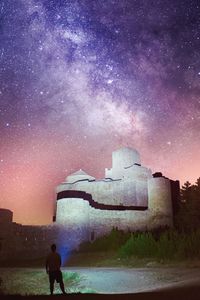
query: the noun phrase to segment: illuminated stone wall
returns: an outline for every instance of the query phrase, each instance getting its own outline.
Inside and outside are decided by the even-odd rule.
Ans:
[[[91,176],[81,170],[67,177],[66,181],[57,187],[57,193],[65,191],[83,191],[91,195],[93,202],[100,204],[120,206],[126,207],[124,210],[109,209],[104,207],[100,209],[98,205],[96,207],[84,199],[79,199],[78,201],[74,198],[59,199],[57,202],[56,224],[61,225],[66,224],[76,226],[81,225],[88,228],[87,234],[82,239],[87,239],[88,235],[97,236],[102,235],[109,231],[114,227],[124,230],[149,230],[163,226],[173,226],[173,218],[170,180],[164,177],[154,178],[150,169],[140,165],[141,163],[139,154],[136,150],[128,148],[123,148],[113,152],[112,157],[112,169],[105,169],[105,179],[100,180],[96,180]],[[147,207],[142,211],[126,209],[127,206],[142,207]]]
[[[61,199],[57,204],[57,214],[56,221],[57,219],[57,224],[73,226],[73,225],[78,224],[81,226],[88,225],[89,215],[89,203],[79,198],[75,198],[71,199],[69,198],[67,199]]]
[[[87,200],[81,199],[78,200],[83,202],[76,203],[76,199],[62,199],[58,201],[57,218],[56,224],[59,226],[67,226],[80,228],[84,228],[83,234],[79,236],[81,242],[82,241],[91,240],[92,236],[96,238],[110,232],[113,227],[126,231],[143,231],[150,230],[165,226],[171,227],[173,223],[172,209],[170,205],[166,205],[168,209],[165,209],[165,199],[170,199],[170,190],[168,190],[169,194],[163,192],[163,198],[158,197],[154,193],[155,182],[148,183],[151,184],[149,204],[149,208],[143,211],[129,210],[119,211],[121,210],[112,210],[96,209],[90,206]],[[169,181],[162,177],[160,181],[163,189],[163,184],[167,190]],[[159,210],[155,209],[156,206]]]
[[[77,190],[84,191],[92,195],[92,197],[96,202],[100,203],[116,205],[124,204],[125,205],[136,205],[141,206],[139,205],[147,206],[148,199],[147,180],[134,180],[128,179],[126,180],[117,180],[113,181],[103,180],[89,182],[87,181],[83,181],[77,182],[73,184],[64,184],[57,188],[57,192],[65,190]]]

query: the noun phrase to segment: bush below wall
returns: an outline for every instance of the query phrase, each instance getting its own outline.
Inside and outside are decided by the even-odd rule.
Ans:
[[[200,230],[193,232],[189,234],[183,233],[179,233],[173,230],[168,230],[160,235],[158,239],[151,233],[130,234],[132,236],[127,240],[125,244],[120,247],[119,252],[120,257],[127,258],[133,256],[140,258],[151,258],[161,260],[178,260],[193,259],[200,258]]]
[[[182,233],[175,230],[171,230],[162,228],[156,231],[143,233],[139,232],[131,233],[132,232],[125,233],[119,230],[113,229],[109,235],[97,239],[93,242],[80,244],[82,245],[79,248],[79,253],[95,252],[108,251],[115,251],[121,259],[133,257],[142,258],[149,258],[159,260],[175,260],[195,259],[200,258],[200,230],[195,231],[191,233]]]

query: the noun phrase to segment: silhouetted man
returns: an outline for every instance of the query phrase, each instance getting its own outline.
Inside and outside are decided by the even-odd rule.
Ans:
[[[56,251],[56,246],[57,245],[53,244],[51,246],[51,251],[52,251],[48,256],[46,260],[46,271],[49,276],[50,290],[51,295],[53,294],[54,286],[55,279],[58,284],[60,284],[60,288],[64,295],[65,294],[66,294],[64,287],[63,279],[61,269],[60,271],[61,265],[61,257]]]

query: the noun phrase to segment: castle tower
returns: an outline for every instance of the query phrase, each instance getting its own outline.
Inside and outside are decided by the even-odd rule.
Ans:
[[[90,223],[89,212],[89,202],[84,200],[83,198],[62,198],[57,201],[56,225],[60,228],[60,231],[58,239],[58,243],[59,247],[68,247],[69,245],[73,246],[80,244],[81,241],[85,241],[89,240]]]
[[[62,198],[57,201],[57,206],[56,221],[57,225],[66,225],[70,227],[73,226],[77,225],[82,226],[88,226],[89,220],[89,203],[83,199],[81,198]]]
[[[170,180],[166,178],[162,177],[158,177],[156,178],[152,178],[148,180],[148,206],[149,210],[155,217],[160,224],[160,226],[164,225],[168,225],[170,228],[173,224],[173,211],[172,206],[171,191]]]
[[[105,172],[105,177],[109,177],[113,179],[119,179],[123,178],[124,172],[125,169],[134,165],[135,164],[141,164],[140,156],[137,150],[128,147],[124,147],[117,150],[112,153],[112,169],[106,169]]]

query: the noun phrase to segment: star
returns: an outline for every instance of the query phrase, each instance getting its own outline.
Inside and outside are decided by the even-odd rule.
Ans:
[[[107,82],[109,84],[113,83],[113,79],[108,79]]]

